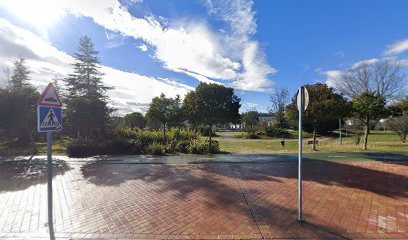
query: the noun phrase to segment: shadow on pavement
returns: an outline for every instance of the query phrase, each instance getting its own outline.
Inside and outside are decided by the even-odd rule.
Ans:
[[[31,160],[12,161],[4,162],[0,163],[0,192],[7,191],[14,191],[23,190],[33,185],[42,184],[47,182],[47,162],[44,160],[33,159]],[[61,160],[53,160],[53,176],[59,175],[63,174],[71,169],[65,161]]]
[[[94,162],[83,165],[81,169],[83,176],[91,182],[97,185],[117,185],[129,180],[133,180],[140,179],[144,181],[153,182],[158,180],[172,183],[171,186],[178,186],[175,190],[180,192],[180,194],[185,195],[193,191],[197,188],[202,188],[212,184],[204,177],[197,178],[193,173],[193,169],[199,169],[205,172],[212,173],[216,176],[224,176],[233,179],[237,177],[237,173],[230,170],[231,166],[235,166],[242,180],[267,181],[275,181],[280,182],[279,178],[286,178],[297,179],[297,162],[291,161],[286,162],[248,163],[237,164],[233,163],[181,165],[156,164],[152,165],[148,164],[137,165],[133,164],[102,164]],[[316,182],[326,185],[335,185],[364,190],[388,197],[408,197],[408,177],[387,164],[381,169],[370,168],[337,161],[329,161],[313,159],[306,159],[304,162],[304,180]],[[383,170],[388,165],[388,171]],[[400,164],[408,165],[406,162]]]

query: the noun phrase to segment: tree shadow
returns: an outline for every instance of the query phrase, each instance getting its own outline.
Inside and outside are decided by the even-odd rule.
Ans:
[[[38,184],[42,184],[47,182],[47,160],[34,159],[28,160],[24,160],[1,162],[0,165],[0,192],[9,191],[17,191],[26,189],[30,187]],[[72,168],[63,160],[53,160],[53,178],[57,175],[63,175]]]
[[[307,181],[311,181],[326,185],[334,185],[363,190],[384,196],[395,198],[396,197],[408,197],[408,176],[404,175],[402,169],[392,168],[387,169],[395,172],[387,172],[382,169],[374,169],[340,162],[320,160],[313,159],[313,160],[308,159],[303,162],[303,180]],[[270,163],[248,164],[236,164],[244,179],[252,179],[256,180],[258,176],[267,176],[298,179],[298,162],[283,162],[281,163]]]
[[[380,161],[386,163],[398,164],[401,165],[408,166],[408,156],[407,154],[399,153],[375,153],[365,152],[367,153],[362,153],[362,155],[371,160],[376,161]]]
[[[297,222],[296,208],[284,207],[271,202],[268,195],[253,185],[247,185],[246,181],[262,185],[268,183],[282,183],[277,177],[292,178],[297,177],[296,164],[287,162],[251,164],[233,164],[229,163],[207,164],[174,165],[166,164],[103,164],[96,162],[85,164],[81,169],[83,176],[90,182],[97,185],[109,186],[118,185],[131,180],[140,180],[147,183],[154,183],[154,191],[160,195],[171,192],[179,201],[186,201],[189,196],[198,193],[205,197],[205,203],[208,208],[231,212],[256,222],[256,225],[264,225],[268,228],[258,228],[262,233],[264,237],[272,237],[303,238],[307,236],[311,238],[346,238],[344,229],[334,229],[316,221],[308,221],[301,224]],[[315,173],[307,171],[306,177],[311,179],[309,175]],[[305,219],[313,218],[305,213]],[[332,184],[328,179],[326,184]]]

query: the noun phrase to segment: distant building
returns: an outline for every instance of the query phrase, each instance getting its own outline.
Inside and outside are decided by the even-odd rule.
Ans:
[[[267,124],[268,126],[272,125],[272,124],[275,119],[274,115],[271,113],[259,113],[259,123],[262,124]]]

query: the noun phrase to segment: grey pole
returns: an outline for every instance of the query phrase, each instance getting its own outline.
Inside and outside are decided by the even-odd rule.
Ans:
[[[48,224],[50,228],[50,230],[53,225],[53,217],[52,190],[52,132],[47,132],[47,186],[48,206]]]
[[[340,137],[340,145],[342,145],[342,128],[341,119],[339,119],[339,123]]]
[[[299,89],[301,96],[301,104],[299,114],[299,141],[298,170],[298,221],[302,223],[302,124],[303,112],[305,103],[304,98],[304,87],[300,87]]]

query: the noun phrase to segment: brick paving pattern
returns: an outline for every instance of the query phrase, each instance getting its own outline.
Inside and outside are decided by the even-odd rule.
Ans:
[[[180,165],[160,164],[121,164],[65,162],[61,160],[55,162],[53,183],[54,195],[54,230],[56,239],[246,239],[291,238],[408,238],[408,162],[342,162],[313,161],[304,163],[304,224],[297,223],[297,166],[296,162],[191,164]],[[32,160],[0,164],[0,238],[15,239],[49,238],[47,223],[46,169],[44,161]]]

